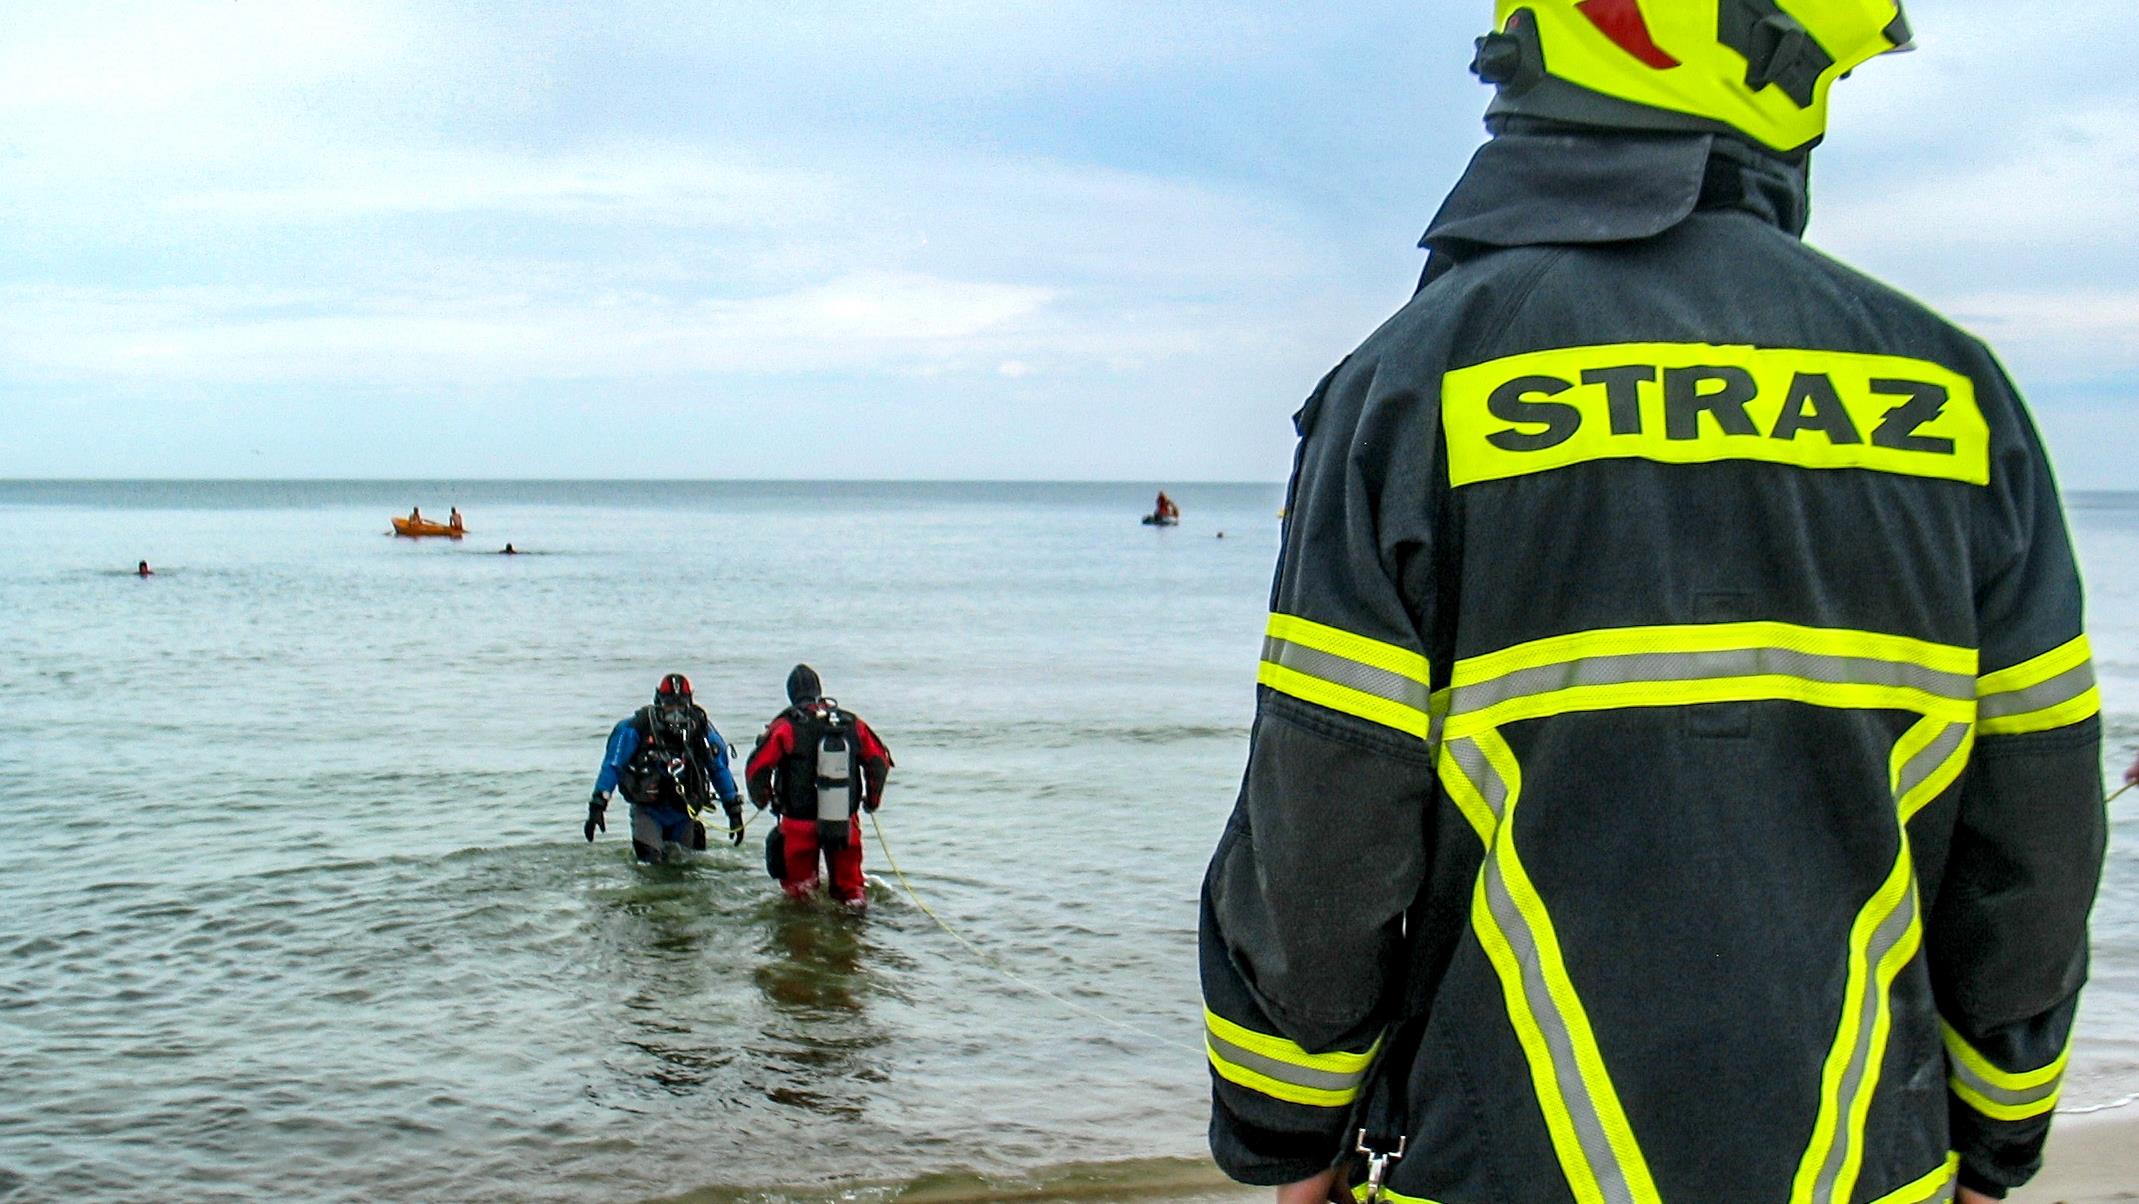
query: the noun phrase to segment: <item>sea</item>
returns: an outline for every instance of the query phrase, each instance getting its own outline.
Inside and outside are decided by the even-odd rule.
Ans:
[[[0,1199],[917,1201],[1235,1199],[1203,1154],[1207,1097],[1194,957],[1197,889],[1243,765],[1283,489],[1274,484],[1179,485],[1180,527],[1143,527],[1154,484],[0,481]],[[801,661],[883,736],[898,763],[866,849],[870,908],[786,902],[763,869],[761,820],[742,843],[651,867],[633,862],[620,806],[592,844],[580,829],[607,733],[671,670],[688,674],[719,729],[744,750],[784,703],[784,678]],[[2065,1111],[2139,1110],[2139,790],[2119,801]],[[2085,568],[2106,713],[2105,778],[2117,778],[2139,744],[2139,494],[2076,494],[2067,503]],[[387,521],[414,508],[467,517],[463,540],[395,538]]]

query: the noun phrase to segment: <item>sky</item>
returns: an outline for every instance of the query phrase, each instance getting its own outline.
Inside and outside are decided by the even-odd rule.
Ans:
[[[1323,372],[1408,298],[1422,261],[1417,237],[1479,142],[1487,91],[1464,70],[1490,4],[1077,0],[617,3],[9,0],[0,28],[0,477],[575,477],[1280,480],[1290,464],[1290,415]],[[2124,488],[2139,434],[2139,85],[2123,62],[2131,16],[2121,0],[2059,0],[2055,22],[2006,0],[1915,0],[1919,52],[1874,61],[1837,89],[1830,140],[1815,156],[1812,243],[1912,292],[1994,344],[2029,397],[2067,489]]]

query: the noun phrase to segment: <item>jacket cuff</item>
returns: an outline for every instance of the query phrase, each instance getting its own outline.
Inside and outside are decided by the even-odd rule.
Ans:
[[[1341,1131],[1336,1135],[1290,1132],[1261,1128],[1227,1113],[1222,1105],[1214,1108],[1209,1131],[1209,1146],[1217,1166],[1235,1181],[1254,1186],[1280,1187],[1316,1176],[1336,1163],[1341,1152]]]
[[[1964,1162],[1959,1171],[1958,1180],[1960,1186],[1979,1193],[1994,1199],[2005,1199],[2010,1189],[2006,1186],[1985,1178]]]

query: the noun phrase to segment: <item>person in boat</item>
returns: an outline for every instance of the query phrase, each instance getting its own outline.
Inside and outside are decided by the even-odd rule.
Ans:
[[[1179,507],[1164,490],[1157,492],[1153,517],[1160,521],[1177,521],[1180,515]]]
[[[459,531],[464,529],[464,523],[460,512],[455,506],[450,512],[448,526],[452,530]]]
[[[611,733],[583,827],[585,838],[592,843],[597,831],[606,831],[605,813],[611,791],[620,791],[630,804],[633,851],[641,861],[661,861],[669,845],[702,851],[707,847],[707,828],[698,815],[716,796],[726,814],[729,843],[739,845],[742,839],[741,801],[729,765],[729,748],[703,709],[694,702],[690,680],[679,672],[661,678],[653,702],[616,724]]]
[[[780,823],[768,837],[767,868],[777,868],[783,890],[791,899],[808,895],[819,883],[820,855],[829,872],[830,896],[857,909],[866,905],[860,814],[878,810],[893,761],[888,749],[863,719],[823,695],[821,680],[813,667],[800,663],[790,673],[786,687],[790,704],[763,731],[745,769],[750,798],[761,811],[770,804]]]
[[[424,521],[420,512],[420,507],[412,506],[408,521],[412,524],[419,524]]]
[[[147,577],[153,575],[153,571],[146,560],[140,560],[137,567],[136,575],[140,577]]]
[[[2087,924],[2105,848],[2099,713],[2074,557],[2048,459],[2016,389],[1985,345],[1906,296],[1806,248],[1808,157],[1825,132],[1829,87],[1911,40],[1896,2],[1722,4],[1499,0],[1473,69],[1496,88],[1485,141],[1426,231],[1427,261],[1417,295],[1318,385],[1304,404],[1244,780],[1203,882],[1199,935],[1216,1161],[1285,1202],[1364,1199],[1475,1201],[1988,1201],[2026,1183],[2042,1164],[2087,968]]]

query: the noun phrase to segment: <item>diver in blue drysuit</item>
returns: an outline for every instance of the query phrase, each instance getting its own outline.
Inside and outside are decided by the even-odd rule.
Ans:
[[[635,854],[643,861],[659,861],[667,844],[702,850],[707,847],[706,828],[696,815],[716,795],[727,816],[730,842],[741,844],[741,799],[729,768],[728,747],[702,708],[693,703],[689,679],[673,672],[662,679],[653,702],[617,724],[611,733],[582,832],[591,843],[597,830],[606,831],[605,812],[611,790],[620,790],[632,807],[632,840]]]

